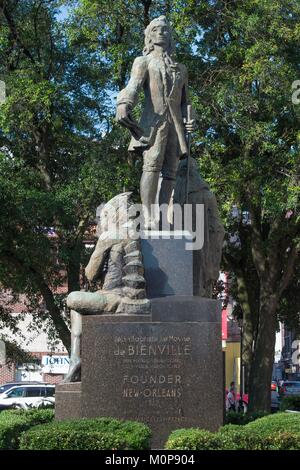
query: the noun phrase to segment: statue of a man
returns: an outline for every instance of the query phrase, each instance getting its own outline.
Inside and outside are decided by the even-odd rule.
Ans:
[[[193,119],[187,120],[188,92],[187,94],[188,79],[187,68],[182,64],[177,63],[172,59],[173,45],[170,26],[164,16],[160,16],[149,24],[145,31],[145,44],[143,56],[137,57],[134,61],[128,85],[118,94],[117,105],[116,121],[129,129],[132,135],[129,151],[139,152],[143,154],[143,172],[140,185],[141,198],[144,209],[145,227],[150,229],[156,226],[155,221],[151,219],[151,208],[155,204],[160,172],[162,176],[162,182],[159,197],[159,204],[169,204],[174,186],[179,158],[188,153],[185,133],[194,131],[194,123]],[[145,95],[145,103],[139,125],[132,119],[131,112],[136,104],[142,87]]]

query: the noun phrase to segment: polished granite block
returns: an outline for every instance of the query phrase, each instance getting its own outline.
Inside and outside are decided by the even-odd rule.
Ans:
[[[190,242],[188,236],[183,236],[179,239],[174,238],[174,235],[169,238],[163,238],[162,232],[157,232],[157,238],[150,238],[141,240],[142,251],[145,273],[147,297],[151,298],[175,295],[193,295],[193,251],[187,250],[187,246]],[[166,233],[165,237],[169,236]]]
[[[194,299],[189,298],[173,309],[174,313],[167,318],[163,299],[155,299],[155,317],[151,321],[150,317],[136,315],[136,321],[126,322],[126,315],[118,315],[118,321],[111,321],[100,316],[87,316],[83,320],[82,371],[82,417],[109,416],[121,419],[141,421],[150,426],[153,433],[152,448],[162,448],[172,430],[184,427],[199,427],[213,431],[217,430],[223,423],[223,371],[221,337],[221,311],[219,302],[211,300],[210,311],[215,310],[213,315],[207,315],[208,302],[201,302],[196,302],[198,311],[188,311]],[[188,308],[184,312],[184,303]]]
[[[58,420],[76,419],[82,417],[81,400],[81,382],[76,382],[72,383],[64,383],[56,385],[55,390],[55,418]]]

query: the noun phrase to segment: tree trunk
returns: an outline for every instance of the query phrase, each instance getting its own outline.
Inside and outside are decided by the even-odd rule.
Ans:
[[[71,344],[71,336],[70,331],[66,323],[63,318],[60,310],[56,304],[53,294],[51,290],[48,286],[43,280],[36,277],[36,281],[41,293],[46,305],[46,307],[52,320],[59,337],[67,351],[70,352]]]
[[[53,293],[47,284],[43,277],[34,267],[30,266],[26,266],[23,260],[19,259],[16,254],[8,250],[5,254],[3,258],[6,259],[8,263],[13,263],[16,268],[24,271],[24,275],[30,276],[32,282],[34,282],[42,297],[46,305],[49,315],[52,320],[59,337],[68,352],[70,351],[71,341],[71,335],[68,327],[64,319],[60,310],[56,304]]]
[[[142,2],[144,7],[143,18],[144,27],[146,28],[148,25],[150,21],[149,12],[152,2],[152,0],[143,0]]]
[[[42,178],[44,182],[45,188],[48,192],[51,188],[51,178],[48,170],[49,152],[49,134],[50,130],[49,130],[48,126],[43,126],[45,127],[39,129],[35,129],[33,132],[35,138],[36,146],[39,157],[39,161],[37,167],[41,174]]]
[[[255,345],[250,373],[249,388],[249,401],[248,412],[254,412],[261,411],[270,412],[271,404],[271,385],[274,356],[276,332],[276,312],[278,304],[278,296],[269,288],[261,287],[258,332]]]
[[[237,273],[237,281],[238,289],[237,294],[239,303],[241,307],[243,315],[243,329],[242,348],[241,355],[245,373],[244,376],[245,381],[244,386],[245,391],[248,391],[249,377],[249,372],[251,368],[252,358],[253,336],[253,326],[252,317],[253,317],[249,300],[248,292],[244,276],[244,273],[241,271]]]
[[[81,254],[83,247],[83,243],[80,239],[80,243],[76,243],[71,252],[70,255],[67,268],[68,280],[68,293],[80,290],[80,270]]]

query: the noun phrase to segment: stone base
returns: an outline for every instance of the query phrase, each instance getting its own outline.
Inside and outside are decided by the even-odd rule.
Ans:
[[[150,299],[158,297],[180,295],[193,296],[193,251],[186,249],[187,244],[191,243],[190,239],[182,235],[177,239],[172,236],[172,232],[165,232],[169,238],[163,238],[163,232],[152,232],[151,238],[145,239],[141,239],[141,243],[145,273],[147,297]],[[153,233],[158,233],[155,239]]]
[[[199,427],[213,431],[217,430],[223,423],[223,373],[221,335],[221,304],[217,301],[195,297],[174,296],[165,298],[152,299],[152,315],[118,315],[84,316],[83,321],[81,411],[81,417],[106,416],[143,422],[151,427],[153,435],[152,448],[162,448],[171,431],[178,428],[189,427]],[[59,387],[56,399],[57,419],[65,419],[71,415],[63,410],[71,405],[71,397],[67,398],[69,405],[62,405],[61,400],[65,397]],[[74,412],[78,418],[78,402]]]
[[[55,415],[56,419],[61,420],[74,419],[82,417],[81,394],[81,382],[77,382],[73,383],[60,384],[56,385],[55,396]]]

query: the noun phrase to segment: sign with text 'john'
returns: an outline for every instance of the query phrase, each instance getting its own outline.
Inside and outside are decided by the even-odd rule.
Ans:
[[[42,358],[43,373],[58,374],[65,374],[68,372],[69,366],[69,357],[64,355],[43,355]]]

